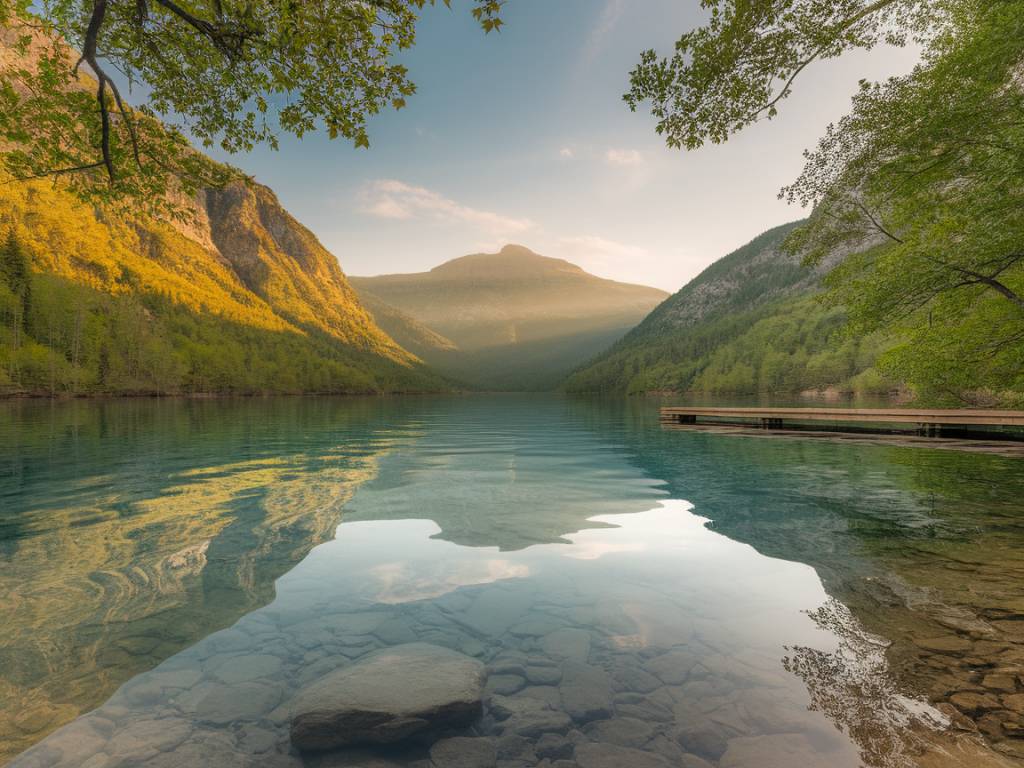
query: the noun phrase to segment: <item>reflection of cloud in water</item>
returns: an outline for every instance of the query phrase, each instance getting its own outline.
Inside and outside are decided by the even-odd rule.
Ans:
[[[644,514],[631,513],[628,519],[621,515],[596,515],[587,521],[601,528],[587,529],[565,536],[571,546],[559,548],[559,552],[566,557],[583,560],[594,560],[607,555],[645,552],[659,541],[662,546],[678,550],[694,544],[702,536],[690,527],[678,525],[684,514],[690,521],[698,521],[702,527],[707,520],[691,514],[692,505],[685,501],[674,500],[656,505]],[[614,530],[626,525],[633,537],[629,540],[621,540]]]
[[[370,569],[369,575],[378,581],[377,592],[366,595],[377,602],[393,604],[438,597],[461,587],[491,583],[502,580],[529,577],[530,569],[524,564],[517,564],[504,559],[488,559],[480,561],[458,562],[437,562],[426,568],[423,563],[396,562],[382,563]]]
[[[643,552],[646,548],[645,544],[641,542],[626,542],[604,541],[593,539],[584,536],[574,537],[569,537],[572,541],[572,548],[564,552],[565,557],[582,560],[594,560],[610,554],[635,553]]]

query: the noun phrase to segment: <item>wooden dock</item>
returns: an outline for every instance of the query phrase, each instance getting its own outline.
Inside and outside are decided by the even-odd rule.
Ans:
[[[907,431],[908,427],[920,435],[937,436],[946,431],[969,435],[972,431],[985,431],[990,438],[994,427],[1011,428],[1006,435],[1024,438],[1024,434],[1012,428],[1024,429],[1024,411],[977,409],[910,409],[731,407],[707,407],[674,406],[661,408],[662,424],[678,425],[715,424],[753,425],[768,429],[828,428],[835,431]]]

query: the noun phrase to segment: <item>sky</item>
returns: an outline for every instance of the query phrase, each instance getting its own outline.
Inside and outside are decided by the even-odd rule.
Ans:
[[[620,97],[628,88],[628,74],[646,47],[667,54],[679,35],[702,21],[699,0],[508,0],[501,33],[485,35],[470,16],[470,0],[454,0],[450,10],[441,5],[424,10],[415,48],[400,54],[419,90],[405,109],[383,113],[371,119],[369,151],[321,134],[284,138],[276,152],[264,147],[244,155],[221,156],[275,190],[283,204],[337,256],[345,273],[357,275],[423,271],[464,254],[495,251],[507,243],[520,243],[544,255],[566,259],[599,276],[676,291],[708,265],[772,226],[803,217],[806,211],[777,200],[778,190],[796,177],[802,166],[802,152],[847,111],[859,78],[877,79],[910,70],[916,52],[882,47],[810,67],[775,119],[749,128],[726,143],[690,152],[668,149],[654,131],[655,119],[642,110],[632,114]]]

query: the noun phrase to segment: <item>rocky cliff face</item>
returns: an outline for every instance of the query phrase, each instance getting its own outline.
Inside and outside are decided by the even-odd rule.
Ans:
[[[803,267],[799,256],[784,252],[781,248],[783,240],[799,223],[790,223],[771,229],[737,250],[715,262],[657,308],[636,330],[637,336],[647,330],[685,327],[730,309],[748,309],[755,304],[804,292],[815,286],[824,270],[814,270]]]
[[[198,221],[207,223],[210,242],[223,262],[230,268],[245,287],[265,301],[282,317],[295,324],[319,329],[349,344],[400,360],[411,358],[377,326],[363,307],[340,267],[337,259],[321,245],[314,235],[283,208],[272,191],[263,185],[235,183],[223,189],[208,189],[200,196]]]
[[[182,219],[159,221],[143,214],[124,214],[91,207],[68,191],[63,178],[0,184],[0,232],[12,226],[31,253],[34,270],[115,295],[157,295],[200,316],[213,316],[234,326],[257,328],[265,332],[296,334],[317,345],[316,358],[322,360],[325,354],[373,377],[394,379],[393,368],[414,368],[421,363],[382,331],[363,307],[334,256],[284,208],[269,188],[252,182],[235,182],[223,188],[203,190],[192,200],[173,193],[175,206],[186,211]],[[32,65],[33,51],[43,48],[41,35],[25,58],[15,50],[11,31],[0,30],[0,68]],[[250,338],[251,353],[258,356],[260,344]]]

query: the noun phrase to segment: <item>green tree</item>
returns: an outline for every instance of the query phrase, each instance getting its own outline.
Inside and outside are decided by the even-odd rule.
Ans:
[[[693,149],[709,141],[717,143],[757,121],[774,117],[803,71],[815,61],[885,42],[900,45],[914,39],[922,48],[922,62],[911,74],[881,83],[862,82],[850,115],[828,129],[795,183],[781,191],[786,200],[814,207],[809,221],[789,236],[787,246],[816,265],[826,258],[842,261],[827,277],[830,302],[848,310],[851,331],[862,336],[878,331],[903,341],[884,354],[880,366],[892,378],[910,382],[929,397],[964,399],[972,389],[995,393],[1024,390],[1024,126],[1024,84],[1024,3],[1019,0],[705,0],[709,23],[682,36],[668,59],[647,50],[634,72],[625,99],[634,110],[648,102],[668,145]],[[813,372],[836,376],[839,359],[809,361]]]
[[[249,149],[261,142],[276,147],[281,132],[301,136],[322,126],[332,138],[342,137],[368,147],[367,117],[390,105],[399,109],[416,89],[405,67],[393,61],[395,52],[413,45],[419,11],[435,0],[326,0],[317,4],[283,0],[53,0],[39,4],[23,0],[0,0],[0,26],[12,29],[15,52],[25,63],[0,70],[0,142],[15,148],[4,155],[6,170],[17,179],[62,174],[78,194],[95,201],[157,204],[177,185],[190,192],[201,186],[224,182],[231,174],[193,151],[180,133],[163,125],[182,127],[208,146],[217,144],[230,153]],[[475,0],[473,13],[487,32],[499,28],[502,0]],[[125,103],[112,71],[148,90],[148,106],[133,108]]]
[[[897,330],[907,340],[886,358],[891,373],[949,398],[966,389],[1019,390],[1024,383],[1024,182],[1024,89],[1019,78],[1024,55],[1024,2],[996,2],[982,12],[958,18],[954,30],[936,40],[921,65],[909,75],[879,84],[863,84],[849,115],[827,131],[798,180],[784,191],[789,200],[815,206],[809,221],[790,236],[788,246],[815,262],[837,251],[851,254],[827,277],[831,300],[848,308],[853,331]]]
[[[711,13],[708,23],[680,36],[670,57],[661,57],[654,49],[645,51],[630,76],[630,90],[622,97],[634,111],[646,103],[657,122],[656,129],[671,147],[695,149],[708,142],[721,143],[734,133],[762,119],[773,119],[802,72],[815,61],[835,58],[852,49],[869,49],[882,42],[901,46],[912,40],[927,46],[953,26],[957,14],[983,8],[990,3],[980,0],[702,0],[701,5]]]
[[[15,308],[16,315],[14,322],[15,326],[27,331],[32,300],[31,269],[29,253],[17,236],[12,227],[8,232],[0,254],[0,271],[5,282],[18,301]]]

